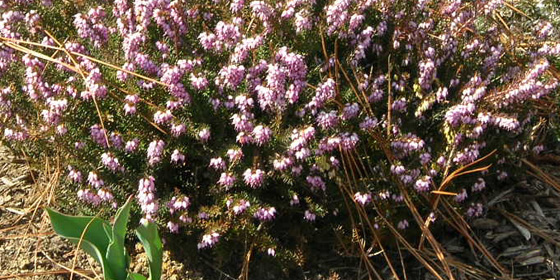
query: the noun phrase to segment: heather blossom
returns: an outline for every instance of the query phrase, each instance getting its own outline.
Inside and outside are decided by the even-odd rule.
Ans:
[[[261,186],[263,184],[264,180],[265,174],[261,169],[257,169],[253,170],[249,168],[243,173],[244,182],[252,188],[256,188]]]
[[[274,219],[276,215],[276,210],[274,207],[270,207],[266,208],[261,207],[255,212],[254,217],[261,221],[269,221]]]
[[[180,150],[175,149],[172,154],[171,157],[171,162],[179,164],[180,163],[184,163],[186,158],[184,154],[179,151]]]
[[[82,179],[82,175],[80,171],[75,169],[74,167],[70,166],[68,166],[68,172],[69,170],[68,177],[70,180],[76,183],[81,183]]]
[[[150,221],[153,221],[157,212],[159,208],[158,202],[155,196],[155,181],[154,177],[150,176],[140,180],[138,186],[138,191],[137,196],[138,202],[144,215],[140,222],[144,224]]]
[[[98,175],[95,171],[90,171],[87,179],[89,185],[97,189],[102,188],[100,187],[104,186],[104,182]]]
[[[252,136],[253,141],[258,145],[261,146],[269,141],[271,137],[272,132],[270,128],[260,125],[258,125],[253,129]]]
[[[186,125],[184,124],[172,124],[170,130],[173,137],[178,137],[185,133],[186,131]]]
[[[480,217],[483,213],[483,205],[480,203],[478,203],[474,204],[474,203],[468,208],[466,213],[468,217]]]
[[[162,158],[161,158],[163,154],[163,150],[165,146],[165,142],[161,140],[155,140],[150,143],[148,147],[147,154],[148,161],[150,165],[154,165],[160,162]]]
[[[372,201],[372,197],[370,193],[361,194],[363,193],[358,192],[354,194],[354,200],[363,206],[364,206]]]
[[[307,176],[306,180],[313,190],[314,189],[319,189],[325,191],[326,189],[326,184],[320,176]]]
[[[316,214],[309,210],[306,210],[304,213],[304,219],[311,222],[315,221],[316,217]]]
[[[343,110],[343,115],[342,113],[341,119],[345,120],[349,120],[358,116],[360,109],[359,105],[357,103],[353,103],[351,104],[346,104],[346,105]]]
[[[244,212],[250,207],[250,203],[248,201],[241,199],[237,204],[232,207],[232,212],[233,210],[234,214],[238,215]]]
[[[275,256],[276,252],[274,248],[268,248],[267,250],[267,254],[273,257]]]
[[[139,145],[139,140],[135,138],[136,139],[131,140],[126,142],[125,147],[125,151],[129,153],[136,151]]]
[[[167,203],[167,207],[169,208],[171,214],[175,213],[174,212],[187,210],[191,203],[189,198],[185,196],[181,196],[177,197],[178,196],[173,196],[171,200]]]
[[[317,122],[319,126],[323,129],[326,129],[334,127],[338,124],[339,120],[338,115],[336,111],[332,111],[328,112],[320,112],[317,117]]]
[[[214,231],[211,232],[211,233],[203,235],[201,242],[197,244],[198,249],[201,249],[213,247],[219,240],[220,234]]]
[[[211,158],[210,161],[209,167],[210,167],[216,170],[222,170],[226,169],[226,164],[224,160],[220,157],[215,157],[217,158]]]
[[[399,221],[399,222],[397,226],[397,228],[403,230],[409,227],[409,224],[407,220],[403,220]]]
[[[473,184],[472,189],[473,192],[477,192],[481,191],[486,187],[484,179],[480,178],[478,178],[476,182]]]
[[[101,198],[95,193],[88,189],[80,189],[77,193],[78,198],[83,201],[90,204],[95,205],[99,205],[101,202]]]
[[[458,193],[455,197],[455,201],[459,203],[463,202],[464,201],[468,198],[468,193],[467,195],[466,189],[463,188],[460,193]]]
[[[46,154],[65,153],[61,158],[68,159],[67,180],[78,188],[78,200],[93,206],[120,203],[126,195],[126,184],[138,182],[136,197],[142,213],[141,224],[154,221],[175,234],[184,226],[186,233],[204,231],[198,249],[213,247],[222,236],[235,245],[248,232],[259,250],[273,256],[286,239],[268,230],[279,209],[288,218],[303,211],[303,219],[294,220],[294,227],[323,216],[330,220],[312,225],[321,231],[344,206],[337,188],[327,191],[327,186],[351,176],[364,183],[348,195],[370,219],[375,217],[371,205],[390,208],[389,222],[402,230],[409,227],[410,214],[402,204],[435,197],[430,190],[455,170],[474,162],[495,148],[502,154],[504,139],[513,156],[547,151],[540,144],[531,151],[530,132],[541,119],[547,121],[546,103],[554,99],[559,83],[553,72],[560,49],[553,19],[536,18],[529,25],[507,22],[531,44],[504,43],[500,34],[504,27],[492,17],[495,10],[502,8],[503,0],[475,1],[417,1],[291,0],[281,2],[253,0],[176,1],[121,0],[101,5],[76,5],[69,12],[37,8],[30,0],[0,2],[0,7],[7,9],[0,17],[0,73],[6,82],[0,89],[0,124],[8,146],[36,155],[38,142]],[[447,189],[458,194],[447,201],[470,217],[482,216],[484,204],[476,202],[491,173],[502,181],[515,174],[503,166],[452,182]],[[64,24],[48,25],[51,19],[69,19],[71,31],[58,52],[58,42],[40,31],[40,26],[52,26],[54,34],[65,34]],[[12,39],[40,43],[45,47],[17,45]],[[413,190],[411,202],[394,184]],[[173,197],[160,211],[158,197]],[[166,222],[156,218],[158,212],[171,214]],[[33,52],[21,53],[20,47],[33,48]],[[385,223],[374,224],[375,229],[384,230]]]
[[[417,180],[414,187],[419,192],[424,192],[428,191],[431,187],[431,178],[428,176],[421,177],[423,178]]]
[[[111,154],[106,152],[102,154],[101,159],[102,163],[109,169],[114,172],[117,171],[123,172],[124,171],[124,167],[120,164],[118,159]]]
[[[228,149],[228,150],[226,153],[228,157],[230,162],[236,162],[240,161],[243,157],[243,153],[241,149]]]
[[[198,136],[201,141],[203,142],[207,142],[209,140],[210,136],[210,130],[208,128],[204,128],[198,132]]]

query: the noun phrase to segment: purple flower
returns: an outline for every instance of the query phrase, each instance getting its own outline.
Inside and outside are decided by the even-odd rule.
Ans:
[[[238,143],[243,146],[244,145],[252,142],[252,140],[253,140],[251,136],[246,134],[245,132],[239,132],[236,138],[237,143]]]
[[[252,188],[256,188],[261,186],[263,184],[264,180],[265,173],[261,170],[257,169],[253,171],[253,170],[249,168],[243,173],[244,181],[244,182]]]
[[[327,113],[323,111],[318,114],[317,119],[317,123],[322,129],[326,129],[334,127],[338,124],[339,120],[338,115],[336,111],[331,111]]]
[[[420,163],[423,165],[425,165],[429,163],[431,159],[431,157],[430,153],[424,153],[422,154],[421,154],[419,158],[420,158]]]
[[[185,133],[186,131],[186,125],[181,123],[182,124],[172,124],[171,127],[171,133],[173,137],[178,137]]]
[[[172,198],[167,204],[171,214],[172,214],[178,211],[183,211],[187,210],[191,203],[189,198],[185,196],[178,196],[180,197],[173,196]]]
[[[114,172],[119,171],[123,172],[124,171],[124,167],[120,165],[119,160],[114,156],[110,153],[107,152],[102,154],[101,158],[103,165],[104,165],[109,169]]]
[[[364,119],[359,125],[360,129],[365,130],[369,130],[377,126],[378,125],[378,121],[375,117],[371,118],[368,116],[364,118]]]
[[[69,170],[68,177],[72,182],[79,183],[83,182],[82,181],[82,175],[80,171],[75,169],[71,166],[68,166],[68,172]]]
[[[363,206],[364,206],[371,202],[372,198],[370,193],[367,193],[363,194],[359,192],[358,192],[354,194],[354,200]]]
[[[139,140],[135,138],[136,139],[130,140],[132,141],[127,141],[125,145],[125,151],[129,153],[136,151],[139,145]]]
[[[154,177],[150,176],[139,181],[137,197],[138,202],[144,215],[140,222],[143,224],[145,224],[150,221],[153,221],[157,212],[159,208],[158,203],[155,197],[155,181]]]
[[[474,192],[478,192],[483,190],[485,187],[485,182],[482,178],[478,178],[477,180],[472,187],[472,191]]]
[[[185,155],[180,152],[179,150],[175,149],[172,154],[171,157],[171,162],[176,164],[183,163],[185,160]]]
[[[220,175],[220,178],[217,183],[222,186],[227,188],[231,187],[235,183],[236,179],[234,175],[230,173],[225,173],[225,172]]]
[[[242,213],[247,209],[250,207],[250,203],[248,201],[241,199],[237,204],[232,207],[232,209],[235,215],[238,215]]]
[[[253,141],[259,146],[261,146],[269,141],[271,137],[272,133],[271,129],[267,127],[261,125],[257,125],[253,130],[252,133]]]
[[[136,112],[136,106],[132,104],[129,103],[125,103],[124,108],[125,114],[128,115],[134,115]]]
[[[336,157],[332,156],[329,159],[330,162],[332,167],[336,169],[336,168],[340,167],[340,162]]]
[[[173,233],[178,233],[179,229],[179,224],[175,223],[176,222],[169,221],[167,224],[167,226],[170,232]]]
[[[210,161],[209,167],[210,167],[216,170],[225,170],[226,168],[226,164],[224,160],[220,157],[216,157],[218,158],[211,158]]]
[[[111,201],[115,198],[114,197],[111,192],[107,189],[103,188],[100,188],[97,193],[97,195],[101,201]]]
[[[76,150],[80,150],[84,148],[86,144],[83,142],[76,142],[74,143],[74,147]]]
[[[420,179],[417,180],[414,187],[415,187],[416,191],[421,192],[426,192],[430,190],[431,186],[431,177],[427,176],[425,176]]]
[[[273,162],[273,166],[275,170],[282,171],[287,170],[293,163],[292,159],[288,157],[281,157],[283,158],[275,159]]]
[[[313,110],[316,110],[323,107],[325,102],[329,100],[334,99],[336,95],[335,87],[336,85],[334,80],[329,78],[328,80],[323,83],[318,85],[316,91],[315,95],[312,100],[307,106],[308,107]]]
[[[101,128],[101,126],[96,124],[97,125],[93,125],[90,129],[90,134],[92,139],[98,144],[103,147],[107,147],[107,142],[105,137],[106,135],[106,130]]]
[[[307,176],[306,179],[307,183],[311,186],[312,189],[320,189],[324,191],[326,190],[326,185],[322,178],[318,176]]]
[[[276,213],[276,209],[273,207],[265,208],[261,207],[255,212],[254,217],[261,221],[269,221],[275,218]]]
[[[224,67],[219,71],[218,76],[215,81],[218,86],[222,88],[227,87],[234,90],[240,85],[243,80],[245,76],[245,69],[243,65],[230,65]]]
[[[87,203],[89,203],[95,206],[99,205],[101,203],[101,199],[100,198],[97,194],[92,192],[88,189],[80,189],[77,193],[78,198],[83,201]]]
[[[163,150],[165,146],[165,142],[161,140],[154,140],[149,144],[147,152],[147,157],[150,165],[154,165],[160,162],[162,158],[161,158],[163,154]]]
[[[166,110],[165,112],[161,111],[157,111],[154,115],[153,119],[156,124],[165,124],[169,122],[173,117],[173,116],[170,110]]]
[[[359,141],[359,136],[355,133],[342,133],[341,136],[341,143],[340,143],[342,150],[349,151],[349,150],[353,150],[357,145]]]
[[[228,150],[226,153],[231,163],[240,161],[243,157],[243,153],[241,149],[228,149]]]
[[[266,21],[270,18],[273,13],[274,9],[271,7],[266,3],[262,1],[252,1],[250,4],[253,14],[254,15],[262,21]]]
[[[62,135],[61,136],[66,134],[68,130],[64,124],[61,124],[57,126],[55,130],[58,135]]]
[[[88,175],[88,179],[87,180],[89,185],[97,189],[102,188],[100,187],[104,186],[104,182],[103,180],[99,178],[98,174],[94,171],[90,171]]]
[[[310,15],[310,13],[305,9],[303,9],[298,12],[295,15],[294,23],[296,28],[296,33],[300,33],[306,30],[310,30],[312,27],[312,21]]]
[[[110,139],[112,146],[118,149],[121,149],[123,145],[123,141],[121,136],[119,133],[113,132],[112,132],[110,136]]]
[[[402,220],[398,223],[397,228],[403,230],[409,227],[409,224],[407,220]]]
[[[504,180],[508,177],[508,173],[504,171],[499,171],[498,169],[497,174],[498,172],[497,178],[499,181],[503,181]]]
[[[316,217],[316,214],[309,210],[306,210],[304,213],[304,219],[311,222],[315,221]]]
[[[248,132],[253,130],[253,122],[252,124],[253,115],[250,113],[243,113],[241,114],[235,114],[231,117],[235,130],[239,132]]]
[[[204,128],[198,132],[198,136],[201,141],[202,142],[204,143],[208,141],[210,137],[210,130],[208,128]]]
[[[291,198],[290,203],[291,206],[298,205],[300,203],[299,198],[297,194],[293,194]]]
[[[483,205],[480,203],[476,203],[478,204],[471,204],[471,205],[468,209],[466,214],[467,214],[468,217],[480,217],[483,213]]]
[[[213,247],[219,240],[220,234],[214,231],[211,232],[211,233],[203,235],[201,242],[197,244],[198,249],[201,249]]]
[[[463,202],[464,201],[468,198],[468,195],[465,189],[463,188],[460,193],[455,196],[455,201],[459,203]]]
[[[275,249],[271,248],[268,248],[267,250],[267,254],[273,257],[274,257],[276,253]]]
[[[395,111],[400,112],[406,112],[407,106],[407,102],[405,98],[400,98],[402,99],[395,100],[392,105],[392,109]]]

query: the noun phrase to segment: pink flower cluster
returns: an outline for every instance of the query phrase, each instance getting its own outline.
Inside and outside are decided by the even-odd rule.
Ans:
[[[147,177],[148,178],[143,178],[139,181],[138,186],[137,199],[142,211],[144,215],[140,222],[144,224],[154,220],[155,217],[159,208],[158,202],[155,196],[155,178],[151,176]]]

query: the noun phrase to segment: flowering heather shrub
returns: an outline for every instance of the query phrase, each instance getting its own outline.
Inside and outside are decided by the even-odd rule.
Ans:
[[[446,186],[445,191],[458,194],[447,201],[468,216],[481,216],[485,208],[475,197],[491,182],[508,178],[505,156],[534,152],[529,136],[539,117],[530,104],[551,95],[558,86],[554,67],[559,50],[557,23],[538,15],[541,3],[522,4],[538,16],[529,20],[501,1],[357,0],[312,1],[220,1],[118,0],[108,4],[96,1],[1,1],[0,96],[4,140],[15,149],[23,149],[31,156],[60,154],[67,158],[67,186],[86,207],[118,206],[129,194],[136,194],[143,222],[156,221],[171,232],[196,238],[199,251],[220,245],[223,239],[238,245],[251,240],[253,248],[283,260],[294,259],[293,235],[314,236],[314,228],[350,227],[351,201],[366,211],[377,229],[418,227],[406,204],[413,201],[424,219],[436,220],[427,203],[439,195],[433,193],[454,170],[469,164],[498,149],[497,167],[462,177]],[[525,22],[509,31],[505,21]],[[294,234],[285,229],[299,228]]]

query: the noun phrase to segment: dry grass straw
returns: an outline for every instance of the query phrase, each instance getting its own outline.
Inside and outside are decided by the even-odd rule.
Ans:
[[[63,266],[65,269],[54,270],[35,272],[21,273],[12,275],[0,276],[0,279],[29,279],[37,276],[58,275],[62,275],[70,273],[70,272],[67,268]],[[89,277],[88,275],[93,274],[91,271],[87,270],[75,270],[76,274],[78,274],[83,277],[87,279],[93,280],[94,278]]]
[[[417,249],[409,243],[391,223],[384,218],[384,209],[374,201],[374,208],[380,218],[396,240],[401,265],[404,272],[404,263],[400,249],[400,244],[413,256],[437,279],[455,279],[456,273],[452,273],[451,266],[456,271],[471,275],[490,275],[495,278],[502,279],[510,279],[508,270],[501,266],[484,245],[476,236],[462,216],[452,208],[442,195],[452,196],[457,194],[445,190],[455,179],[461,176],[486,170],[492,165],[476,168],[472,167],[495,155],[495,150],[484,157],[449,174],[450,168],[446,168],[444,179],[434,192],[431,198],[426,197],[433,212],[442,213],[445,222],[451,224],[453,228],[465,237],[471,248],[476,248],[493,265],[500,275],[489,272],[481,273],[481,270],[452,259],[435,238],[429,228],[431,222],[429,218],[422,218],[406,189],[398,179],[393,178],[393,182],[398,186],[405,199],[405,203],[423,233]],[[354,206],[360,220],[361,232],[364,237],[370,233],[372,246],[379,246],[394,278],[400,279],[394,267],[377,234],[377,230],[373,227],[364,208],[353,200],[354,189],[367,178],[373,178],[374,174],[371,168],[371,162],[363,163],[360,154],[347,153],[340,151],[343,156],[342,162],[347,182],[341,184],[340,188],[345,200],[349,199],[354,201]],[[372,147],[376,147],[384,153],[390,165],[395,158],[389,146],[389,140],[379,130],[371,130],[370,134],[373,140]],[[345,71],[340,71],[352,90],[355,97],[369,115],[373,117],[373,111],[370,106],[364,91],[359,91]],[[363,258],[363,253],[359,250],[360,256],[368,266],[370,274],[370,278],[378,275],[368,258]],[[356,233],[358,228],[353,217],[354,212],[347,203],[347,208],[352,227]],[[343,69],[341,61],[336,59],[336,71]],[[432,250],[425,249],[423,244],[427,238]],[[443,210],[439,206],[441,200],[445,200]],[[363,227],[363,220],[369,227],[367,232]],[[390,72],[390,58],[388,58],[388,68]],[[439,264],[433,262],[434,255]],[[387,108],[392,108],[389,103]],[[406,273],[402,272],[405,278]],[[442,271],[446,276],[441,275]]]
[[[560,180],[553,175],[546,172],[537,166],[526,159],[521,159],[522,163],[529,167],[530,171],[529,170],[525,171],[529,174],[539,179],[543,182],[549,185],[555,189],[560,192]]]
[[[12,168],[28,175],[31,179],[32,183],[24,186],[18,185],[9,186],[9,188],[22,188],[16,191],[25,191],[28,193],[24,196],[24,207],[19,215],[6,220],[7,215],[3,217],[2,225],[7,227],[0,229],[0,232],[8,232],[17,231],[18,234],[3,235],[0,240],[15,242],[17,249],[14,253],[14,262],[18,261],[20,255],[32,256],[33,270],[25,273],[19,273],[1,276],[0,279],[34,279],[40,276],[66,274],[77,274],[89,279],[94,279],[87,275],[96,274],[92,266],[89,270],[68,268],[58,263],[48,256],[48,250],[53,248],[47,248],[41,249],[44,238],[49,238],[55,234],[51,228],[49,220],[45,212],[41,211],[44,207],[52,206],[56,200],[56,194],[62,174],[61,157],[58,147],[56,154],[53,158],[46,157],[32,161],[22,149],[20,152],[24,163],[22,171],[18,165],[12,164],[7,167]],[[37,266],[40,254],[49,260],[56,266],[62,267],[65,270],[60,270],[38,271]],[[0,154],[12,153],[7,148],[1,147]]]
[[[169,85],[160,81],[125,69],[110,63],[102,61],[87,55],[67,50],[55,37],[51,35],[48,31],[44,30],[47,35],[57,43],[58,47],[22,40],[0,37],[0,42],[13,49],[48,61],[57,64],[59,64],[76,73],[80,74],[85,83],[86,77],[89,73],[81,69],[76,57],[87,59],[105,66],[117,71],[121,71],[147,81],[161,85],[167,88]],[[20,44],[30,45],[44,48],[64,52],[74,65],[71,65],[37,51],[21,46]],[[167,135],[168,133],[159,126],[153,122],[146,116],[140,113],[138,113],[145,121],[162,133]],[[94,96],[92,98],[102,127],[104,130],[104,123],[98,103]],[[153,109],[159,109],[156,105],[143,98],[139,100]],[[111,97],[124,103],[124,100],[109,90],[109,94]],[[108,147],[110,144],[106,132],[103,133]],[[121,91],[125,92],[127,91],[115,85],[112,85]]]

